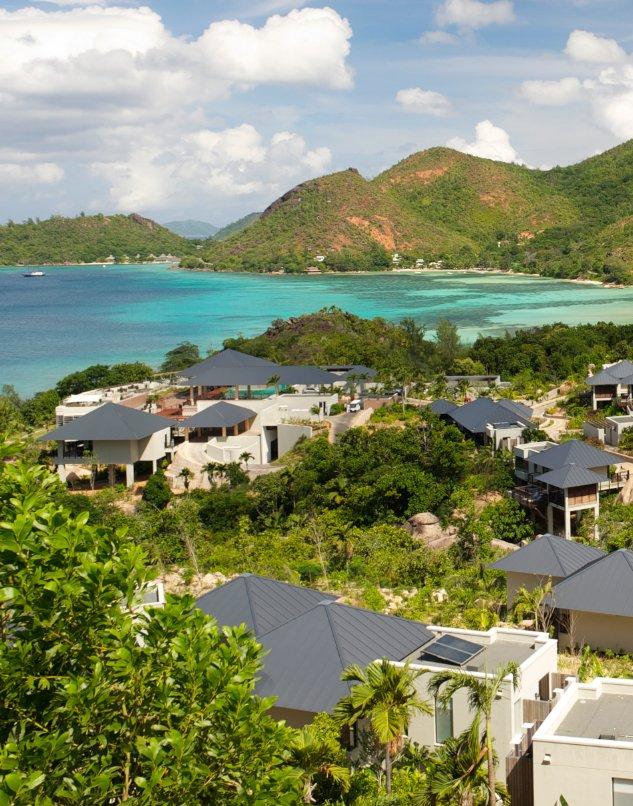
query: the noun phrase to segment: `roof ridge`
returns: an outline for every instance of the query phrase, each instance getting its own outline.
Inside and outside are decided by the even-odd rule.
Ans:
[[[252,575],[247,575],[243,577],[248,602],[251,613],[253,624],[254,632],[256,636],[259,632],[255,609],[251,595],[250,587],[249,583],[252,578]]]
[[[550,547],[555,559],[559,566],[562,572],[563,578],[566,575],[564,566],[558,554],[558,547],[559,545],[557,541],[553,541],[552,539],[555,535],[548,534],[543,537],[547,537],[547,542]]]
[[[331,615],[329,606],[325,605],[324,604],[324,608],[332,634],[336,649],[338,654],[342,669],[346,669],[346,664],[343,659],[343,655],[338,639],[336,631]]]

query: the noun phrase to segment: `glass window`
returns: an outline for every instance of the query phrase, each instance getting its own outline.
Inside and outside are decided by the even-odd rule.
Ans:
[[[442,744],[448,739],[453,737],[453,704],[451,700],[444,705],[436,699],[434,712],[435,714],[435,740],[437,744]]]
[[[633,780],[627,779],[619,779],[615,778],[613,781],[613,806],[633,806]]]

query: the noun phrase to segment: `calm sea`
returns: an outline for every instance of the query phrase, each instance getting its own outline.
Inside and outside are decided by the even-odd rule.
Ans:
[[[393,321],[409,315],[430,328],[443,316],[457,323],[465,340],[473,340],[478,333],[502,333],[504,329],[560,321],[571,324],[596,321],[633,322],[633,289],[612,289],[536,278],[439,272],[420,275],[392,274],[310,277],[199,273],[171,270],[163,266],[127,266],[48,267],[44,278],[23,278],[21,268],[0,268],[0,384],[11,383],[24,395],[52,386],[63,375],[91,364],[140,359],[158,365],[166,351],[182,340],[192,340],[203,349],[220,347],[223,339],[239,334],[252,335],[263,331],[272,320],[314,311],[326,306],[336,306],[365,317],[382,316]]]

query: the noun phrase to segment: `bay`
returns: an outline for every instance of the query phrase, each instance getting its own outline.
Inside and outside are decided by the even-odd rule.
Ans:
[[[380,316],[396,321],[408,315],[432,329],[440,317],[449,318],[459,326],[463,340],[472,341],[479,333],[498,334],[508,328],[525,327],[560,321],[569,324],[604,321],[633,322],[633,288],[619,289],[532,277],[456,272],[394,273],[309,276],[202,273],[174,270],[162,265],[45,267],[45,278],[23,278],[23,268],[0,268],[0,384],[11,383],[24,396],[52,386],[63,375],[91,364],[139,359],[157,366],[167,350],[186,339],[199,344],[202,350],[221,347],[223,339],[240,334],[253,335],[265,330],[271,321],[335,306],[364,317]]]

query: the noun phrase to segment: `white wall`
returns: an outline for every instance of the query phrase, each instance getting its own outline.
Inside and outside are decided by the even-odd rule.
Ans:
[[[568,687],[558,703],[536,733],[533,742],[534,806],[558,806],[562,794],[571,806],[610,806],[613,802],[613,778],[633,779],[633,742],[606,741],[590,738],[556,736],[556,730],[578,699],[599,699],[601,692],[633,696],[633,680],[611,680],[598,678],[590,684],[574,683]]]

